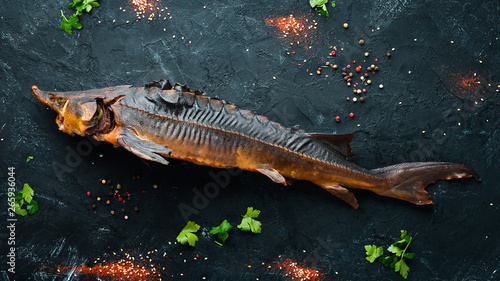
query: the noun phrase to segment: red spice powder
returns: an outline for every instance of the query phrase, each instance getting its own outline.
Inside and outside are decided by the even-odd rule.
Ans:
[[[280,270],[284,271],[285,276],[289,277],[293,280],[314,280],[318,281],[323,279],[323,274],[317,270],[299,265],[298,263],[288,258],[276,263],[276,267]]]
[[[317,24],[314,20],[310,20],[303,16],[298,16],[291,15],[287,16],[283,16],[273,17],[266,18],[266,24],[274,28],[276,35],[280,37],[288,44],[292,46],[296,46],[298,45],[306,48],[310,48],[313,41],[312,35],[317,29]]]
[[[442,80],[444,83],[450,90],[453,96],[454,96],[471,101],[478,101],[483,100],[488,97],[490,91],[494,91],[492,85],[485,79],[479,75],[475,72],[468,70],[461,70],[459,71],[450,71],[442,76]]]
[[[138,20],[147,18],[149,20],[160,19],[164,20],[171,19],[172,17],[167,7],[163,7],[160,3],[160,0],[130,0],[130,6],[134,11]]]
[[[157,269],[155,264],[151,263],[151,259],[147,259],[143,257],[137,258],[128,255],[125,259],[105,261],[96,260],[94,265],[91,266],[85,265],[74,267],[61,266],[57,267],[57,272],[65,274],[73,271],[73,274],[79,275],[86,278],[96,278],[100,280],[123,280],[138,281],[143,280],[148,281],[161,280],[161,272]]]

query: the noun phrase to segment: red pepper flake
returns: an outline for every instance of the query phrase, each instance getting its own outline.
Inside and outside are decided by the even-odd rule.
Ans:
[[[289,258],[277,263],[276,267],[285,273],[285,276],[291,277],[291,280],[300,280],[307,281],[311,280],[315,281],[319,281],[323,279],[323,274],[317,270],[299,265],[298,263],[294,261]]]
[[[87,191],[87,196],[90,197],[91,196],[91,192],[89,191]]]
[[[331,51],[330,55],[333,56],[337,55],[336,54],[336,52],[335,51]]]
[[[340,122],[340,117],[338,116],[336,116],[335,119],[336,122]]]
[[[147,281],[162,280],[162,275],[164,275],[163,269],[156,265],[152,259],[147,255],[145,254],[137,256],[136,255],[127,253],[123,258],[101,261],[100,257],[91,265],[69,266],[59,266],[50,271],[57,271],[58,274],[65,274],[81,276],[84,280],[123,280],[138,281],[143,280]]]
[[[356,62],[356,60],[354,60],[353,59],[352,64],[355,64]]]
[[[360,72],[361,71],[361,67],[359,66],[357,67],[356,68],[356,72]]]
[[[314,21],[309,21],[305,16],[298,16],[291,15],[287,16],[283,16],[267,18],[266,20],[266,24],[272,27],[276,28],[276,35],[282,38],[284,42],[290,45],[297,46],[305,47],[307,49],[312,44],[313,36],[311,36],[311,33],[315,32],[317,29]],[[293,54],[296,51],[292,51]]]
[[[346,67],[347,69],[351,68],[351,65],[347,65]]]

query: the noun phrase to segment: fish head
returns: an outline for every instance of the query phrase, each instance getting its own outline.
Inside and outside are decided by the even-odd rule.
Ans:
[[[60,92],[42,91],[36,86],[32,86],[31,91],[41,102],[57,113],[56,122],[60,130],[73,136],[76,134],[82,136],[98,125],[106,106],[111,104],[123,96],[121,95],[115,95],[111,92],[92,90],[79,92],[75,91],[69,92]]]

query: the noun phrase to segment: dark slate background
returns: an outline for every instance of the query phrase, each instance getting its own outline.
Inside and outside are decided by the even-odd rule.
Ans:
[[[324,273],[323,280],[401,280],[400,276],[379,264],[368,264],[362,245],[370,243],[387,246],[397,238],[401,229],[407,229],[414,238],[410,250],[416,254],[410,265],[409,280],[500,280],[500,232],[499,117],[500,6],[498,1],[403,1],[389,0],[339,1],[328,19],[314,14],[306,1],[160,1],[160,5],[168,7],[173,19],[134,22],[136,18],[127,1],[100,1],[102,6],[81,17],[83,29],[70,35],[59,29],[61,8],[69,18],[68,1],[4,1],[0,2],[0,151],[2,218],[6,221],[6,167],[15,167],[18,190],[27,182],[33,187],[40,209],[35,215],[18,218],[16,233],[17,249],[16,275],[9,274],[9,280],[81,280],[85,278],[53,271],[56,267],[90,265],[99,257],[112,259],[112,253],[121,251],[138,254],[159,250],[151,255],[158,268],[165,267],[163,279],[171,280],[290,280],[282,270],[267,267],[280,258],[289,258]],[[45,108],[28,90],[34,84],[44,90],[79,90],[125,84],[139,86],[162,77],[200,89],[289,126],[297,124],[309,131],[328,133],[354,133],[353,147],[356,154],[351,160],[364,167],[375,168],[406,161],[447,161],[465,164],[477,171],[484,181],[478,183],[470,179],[438,182],[428,188],[435,201],[433,206],[419,206],[361,191],[354,191],[361,205],[357,211],[308,181],[285,187],[274,183],[263,175],[246,172],[231,177],[229,185],[190,218],[202,226],[196,248],[174,244],[175,238],[186,222],[178,209],[181,204],[193,206],[194,191],[213,181],[209,173],[223,171],[191,164],[163,167],[146,163],[122,149],[115,149],[109,144],[94,144],[79,160],[67,159],[69,151],[80,149],[86,140],[61,133],[54,122],[55,114]],[[353,60],[363,61],[365,50],[371,53],[364,66],[378,58],[380,69],[362,104],[345,101],[354,94],[343,81],[339,70],[324,70],[320,77],[314,72],[327,61],[343,66]],[[293,45],[265,23],[267,17],[301,15],[318,23],[304,47]],[[248,205],[261,210],[262,234],[254,235],[233,230],[224,247],[216,246],[208,230],[226,218],[235,226]],[[96,195],[108,199],[109,186],[99,183],[99,179],[110,180],[132,194],[132,201],[121,205],[114,199],[110,207],[101,202],[93,212]],[[1,279],[6,280],[7,232],[5,226],[1,231]],[[453,77],[472,77],[474,72],[480,84],[461,89]],[[328,56],[330,46],[344,47],[334,58]],[[125,221],[119,209],[123,206],[130,219]],[[54,165],[69,167],[67,171],[54,170]],[[367,42],[361,48],[357,42],[361,37]],[[384,54],[394,48],[390,61]],[[337,114],[343,119],[339,124],[333,120]],[[341,28],[344,21],[349,23],[349,29]],[[35,158],[26,163],[28,155]]]

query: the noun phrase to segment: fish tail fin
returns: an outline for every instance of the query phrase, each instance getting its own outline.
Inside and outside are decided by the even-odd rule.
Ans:
[[[372,191],[380,195],[391,197],[408,201],[417,205],[424,205],[433,204],[431,196],[425,189],[428,185],[442,179],[448,180],[458,178],[474,177],[477,181],[481,181],[480,177],[471,169],[463,165],[453,163],[441,162],[416,162],[412,163],[404,163],[377,169],[371,170],[375,175],[384,178],[387,185],[383,188],[375,188]]]

